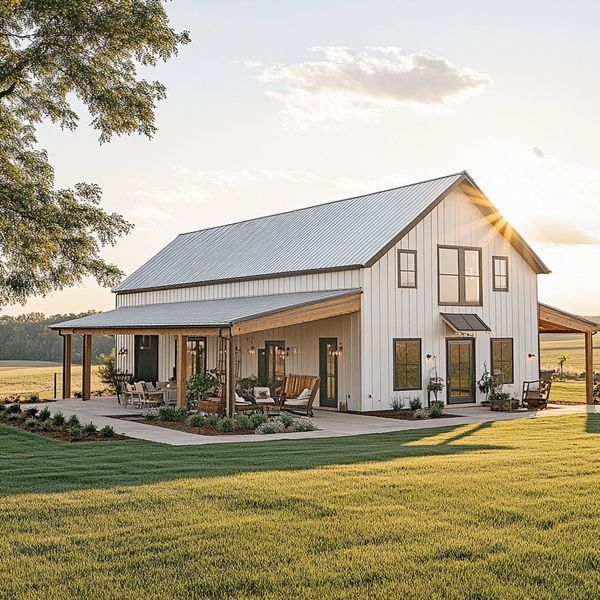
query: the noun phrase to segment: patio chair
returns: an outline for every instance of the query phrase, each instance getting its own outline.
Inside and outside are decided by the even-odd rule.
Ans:
[[[543,409],[547,408],[552,382],[548,380],[540,379],[541,380],[527,381],[523,381],[523,388],[522,401],[528,408],[539,409]]]
[[[128,404],[135,405],[135,399],[134,397],[136,393],[133,385],[125,382],[121,395],[120,403],[125,409]]]
[[[320,386],[320,378],[316,376],[292,375],[286,375],[279,398],[279,405],[280,409],[285,411],[308,416],[314,416],[312,409],[313,404]]]
[[[139,399],[140,408],[156,407],[163,404],[162,399],[162,392],[149,392],[146,388],[145,382],[137,382],[133,385],[135,386],[135,391]]]

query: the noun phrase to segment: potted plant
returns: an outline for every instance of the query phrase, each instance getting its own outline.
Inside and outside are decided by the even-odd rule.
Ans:
[[[186,398],[189,403],[196,403],[204,398],[210,391],[210,395],[216,395],[219,382],[218,377],[211,370],[203,373],[198,373],[189,378],[186,385]]]
[[[438,402],[438,393],[442,392],[444,385],[444,381],[442,377],[436,376],[431,377],[428,383],[427,387],[429,398],[431,393],[433,393],[435,398],[434,402]]]
[[[484,362],[484,372],[481,377],[477,383],[478,389],[481,393],[485,394],[485,399],[481,404],[486,406],[490,404],[490,394],[493,390],[494,386],[494,382],[491,373],[488,372],[487,367]]]

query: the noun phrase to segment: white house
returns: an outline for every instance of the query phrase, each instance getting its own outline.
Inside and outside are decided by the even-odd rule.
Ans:
[[[85,333],[84,348],[93,333],[117,333],[118,366],[145,381],[176,379],[181,390],[188,376],[203,369],[227,366],[230,378],[256,375],[268,385],[277,387],[286,373],[321,376],[318,406],[363,411],[389,408],[393,398],[427,397],[427,382],[437,373],[444,381],[443,399],[450,404],[478,403],[483,399],[475,384],[484,371],[502,370],[505,382],[519,388],[522,381],[539,378],[538,294],[537,275],[550,272],[533,250],[503,218],[466,172],[409,185],[274,215],[182,234],[116,287],[116,310],[55,325],[65,335]]]

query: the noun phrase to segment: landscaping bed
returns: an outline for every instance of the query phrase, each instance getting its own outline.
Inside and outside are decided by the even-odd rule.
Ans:
[[[190,426],[186,421],[163,421],[156,419],[149,419],[142,416],[117,416],[111,418],[116,418],[127,421],[131,421],[148,425],[161,427],[165,428],[194,434],[214,436],[219,435],[228,435],[255,434],[255,429],[239,429],[228,431],[219,431],[215,425]]]
[[[74,415],[66,419],[60,411],[52,415],[47,408],[40,410],[34,407],[23,410],[19,404],[8,405],[0,405],[0,424],[6,425],[49,438],[70,442],[107,441],[130,439],[115,433],[112,427],[108,426],[98,429],[92,422],[82,425]]]
[[[414,411],[408,409],[396,410],[391,409],[387,410],[363,411],[347,411],[351,414],[364,415],[394,419],[405,420],[422,420],[424,417],[418,417],[414,415]],[[454,418],[462,415],[448,414],[443,413],[435,416],[430,415],[426,418],[430,419],[449,418]]]

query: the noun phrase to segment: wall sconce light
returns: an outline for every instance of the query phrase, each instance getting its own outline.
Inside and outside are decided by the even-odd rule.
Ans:
[[[433,355],[429,354],[426,355],[427,360],[431,360],[433,357]]]
[[[341,357],[343,352],[343,346],[340,345],[337,349],[333,350],[333,349],[329,351],[329,354],[330,356]]]
[[[536,355],[532,353],[529,353],[528,356],[529,359],[532,359],[536,357]]]
[[[248,353],[251,355],[254,355],[256,352],[255,346],[254,345],[250,345],[252,346],[248,349]]]

